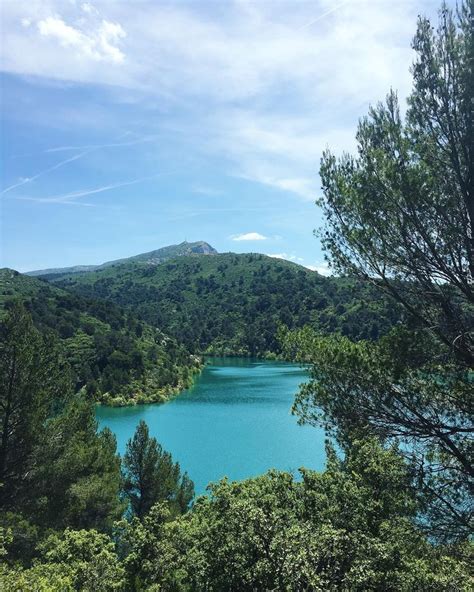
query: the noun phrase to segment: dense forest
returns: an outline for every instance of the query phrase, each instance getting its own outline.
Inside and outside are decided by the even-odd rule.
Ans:
[[[281,345],[277,338],[278,327],[282,324],[291,328],[301,327],[309,324],[324,333],[340,333],[355,339],[376,339],[387,332],[402,316],[400,308],[388,297],[382,294],[369,284],[345,278],[326,278],[299,265],[260,254],[227,254],[180,256],[161,265],[142,265],[131,262],[88,273],[78,273],[51,279],[62,287],[90,298],[109,299],[125,307],[132,308],[143,320],[161,328],[195,353],[264,356],[281,353]]]
[[[442,6],[437,29],[420,16],[414,42],[413,87],[403,117],[394,91],[359,121],[356,156],[324,153],[321,164],[323,196],[319,202],[326,220],[320,234],[329,261],[342,278],[326,280],[292,265],[257,255],[186,256],[149,267],[133,264],[61,278],[61,287],[75,288],[73,294],[7,270],[0,335],[0,588],[8,592],[130,591],[135,592],[372,591],[441,592],[472,591],[474,358],[474,105],[474,1],[464,0],[455,13]],[[98,431],[92,399],[79,386],[67,340],[81,332],[91,337],[111,330],[132,340],[138,350],[147,328],[145,320],[200,351],[217,348],[263,354],[279,347],[285,356],[309,365],[310,380],[296,396],[293,411],[301,422],[325,427],[328,434],[326,471],[301,470],[300,478],[277,470],[240,482],[220,481],[194,502],[192,480],[150,434],[146,423],[140,422],[121,459],[117,454],[115,438],[109,430]],[[266,322],[275,323],[261,342],[253,332],[264,331]],[[120,304],[138,311],[141,321],[123,312]],[[251,335],[245,335],[243,318],[251,314]],[[208,307],[222,335],[212,332]],[[87,322],[98,327],[86,332]]]
[[[35,326],[44,333],[52,333],[57,340],[73,372],[75,391],[83,389],[90,398],[107,404],[118,405],[162,401],[191,384],[193,375],[202,367],[200,359],[190,354],[187,349],[155,327],[150,326],[137,318],[131,311],[125,311],[110,301],[84,298],[49,285],[44,282],[4,268],[0,273],[0,316],[17,302],[21,302],[31,313]]]

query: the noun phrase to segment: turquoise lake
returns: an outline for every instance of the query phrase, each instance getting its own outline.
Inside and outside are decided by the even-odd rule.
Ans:
[[[119,451],[123,454],[127,440],[133,435],[140,418],[147,422],[151,433],[193,479],[197,493],[203,493],[208,483],[226,477],[237,480],[261,474],[272,468],[297,472],[299,466],[322,470],[325,462],[324,431],[310,426],[298,426],[296,418],[289,412],[299,385],[307,380],[306,372],[297,365],[281,362],[228,358],[212,358],[192,387],[169,402],[161,405],[149,405],[121,408],[98,407],[97,416],[101,427],[107,426],[116,434]]]

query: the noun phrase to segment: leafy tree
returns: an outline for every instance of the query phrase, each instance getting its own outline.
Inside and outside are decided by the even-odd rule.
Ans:
[[[257,590],[358,591],[429,591],[468,590],[467,556],[462,548],[458,549],[459,559],[453,559],[430,545],[411,522],[417,507],[416,496],[410,485],[410,475],[403,460],[395,450],[384,451],[374,440],[356,443],[345,459],[341,460],[329,449],[328,469],[323,473],[303,470],[302,481],[295,481],[290,474],[275,472],[242,482],[232,483],[224,481],[210,487],[210,495],[199,498],[191,512],[169,523],[162,507],[155,506],[142,524],[137,524],[128,532],[129,554],[125,562],[138,590],[159,585],[161,590],[218,591],[241,592]]]
[[[115,536],[118,542],[119,553],[123,558],[123,564],[126,572],[127,590],[133,591],[150,590],[181,590],[181,575],[177,566],[177,557],[179,553],[174,545],[174,538],[169,535],[168,530],[170,523],[171,514],[169,506],[166,502],[158,502],[150,510],[146,516],[141,520],[135,517],[130,521],[123,521],[117,525]]]
[[[0,568],[0,583],[1,589],[7,592],[16,592],[20,590],[26,592],[98,592],[117,592],[125,590],[124,585],[124,571],[115,552],[115,546],[109,537],[92,530],[83,530],[77,531],[66,529],[63,533],[50,535],[40,546],[42,558],[32,568],[24,569],[17,566]]]
[[[461,538],[472,532],[473,446],[474,291],[474,177],[473,112],[474,2],[465,0],[456,17],[443,5],[436,34],[427,19],[420,18],[413,46],[417,54],[413,69],[413,89],[405,122],[400,115],[396,94],[391,92],[385,104],[379,104],[358,124],[358,156],[344,155],[340,160],[327,151],[320,164],[324,195],[320,202],[327,219],[322,239],[332,265],[340,272],[353,274],[389,293],[407,312],[408,331],[397,329],[378,344],[353,344],[347,339],[323,339],[309,331],[302,331],[288,346],[297,350],[301,359],[313,362],[312,381],[301,391],[294,406],[302,421],[321,422],[334,429],[342,443],[371,431],[383,439],[404,440],[404,450],[417,467],[417,480],[423,490],[434,534],[447,538]]]
[[[69,568],[65,565],[54,564],[54,565],[41,563],[25,570],[20,567],[12,568],[5,565],[0,566],[0,587],[3,592],[75,592],[71,575]]]
[[[160,501],[168,501],[173,510],[179,513],[186,511],[194,495],[194,486],[187,474],[181,475],[179,464],[173,462],[171,454],[163,450],[155,438],[150,437],[147,424],[142,419],[137,427],[133,438],[128,441],[126,451],[123,460],[124,488],[125,493],[130,502],[133,513],[140,519],[144,517],[154,504]]]
[[[98,590],[109,592],[124,590],[124,570],[120,563],[115,551],[115,544],[109,537],[94,530],[83,530],[75,531],[67,528],[61,535],[53,535],[44,542],[41,548],[43,557],[47,565],[67,565],[75,590],[86,592],[94,592]]]

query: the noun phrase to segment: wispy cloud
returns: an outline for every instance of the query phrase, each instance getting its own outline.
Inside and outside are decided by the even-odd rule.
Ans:
[[[319,15],[315,18],[306,23],[299,28],[299,30],[302,30],[312,26],[346,5],[349,4],[350,0],[347,0],[333,7]]]
[[[38,154],[46,154],[62,152],[77,151],[90,151],[118,147],[127,147],[149,142],[156,140],[160,136],[156,135],[152,135],[142,136],[133,140],[122,142],[117,141],[98,144],[72,145],[57,146],[44,149],[37,152],[32,152],[21,154],[12,155],[11,158],[22,158],[34,156]],[[122,134],[122,137],[129,134]]]
[[[219,189],[207,186],[196,185],[192,189],[194,193],[210,196],[219,196],[223,194],[223,191]]]
[[[261,241],[266,240],[269,238],[257,232],[250,232],[248,233],[232,235],[231,238],[234,241]]]
[[[329,144],[335,151],[352,150],[354,129],[367,104],[381,99],[392,85],[398,89],[402,98],[407,94],[410,82],[409,67],[412,57],[410,43],[418,11],[432,10],[433,0],[408,0],[394,4],[391,0],[353,0],[336,3],[332,0],[262,2],[230,1],[225,10],[201,9],[208,4],[189,2],[167,3],[142,1],[138,11],[130,3],[96,0],[86,3],[50,0],[46,3],[6,1],[3,6],[5,35],[2,68],[8,72],[57,80],[106,86],[119,103],[125,95],[155,111],[157,103],[166,115],[164,126],[175,127],[176,135],[184,149],[195,154],[225,159],[226,173],[244,177],[281,193],[304,200],[313,200],[318,186],[317,169],[322,150]]]
[[[80,150],[90,149],[93,150],[103,149],[117,147],[125,147],[132,146],[148,142],[151,142],[157,139],[158,135],[152,135],[125,142],[115,142],[99,144],[95,144],[78,146],[60,146],[46,149],[43,153],[53,153],[65,151]]]

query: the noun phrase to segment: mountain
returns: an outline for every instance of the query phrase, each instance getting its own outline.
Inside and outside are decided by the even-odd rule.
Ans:
[[[200,369],[200,361],[174,339],[136,317],[132,311],[123,309],[112,302],[86,298],[66,291],[37,278],[29,277],[11,269],[0,269],[0,319],[6,315],[9,307],[19,300],[31,313],[34,323],[39,330],[50,333],[59,343],[72,369],[77,390],[84,388],[91,397],[103,402],[116,405],[162,401],[191,384],[193,374]]]
[[[142,319],[153,326],[159,327],[195,353],[269,356],[281,352],[277,334],[280,323],[295,328],[309,324],[324,333],[340,333],[355,339],[376,339],[390,329],[400,318],[400,310],[371,285],[344,278],[326,278],[297,264],[259,254],[244,254],[224,253],[211,256],[179,256],[160,265],[143,266],[140,259],[130,259],[120,264],[93,271],[51,277],[52,281],[64,288],[90,298],[106,299],[134,311]]]
[[[152,251],[127,258],[119,259],[111,261],[98,265],[80,265],[71,267],[46,269],[27,272],[26,275],[37,277],[64,275],[99,270],[125,263],[133,262],[145,265],[157,265],[162,263],[169,259],[181,256],[200,254],[209,255],[217,254],[216,250],[206,242],[202,241],[193,242],[189,243],[185,241],[177,245],[171,245]]]

